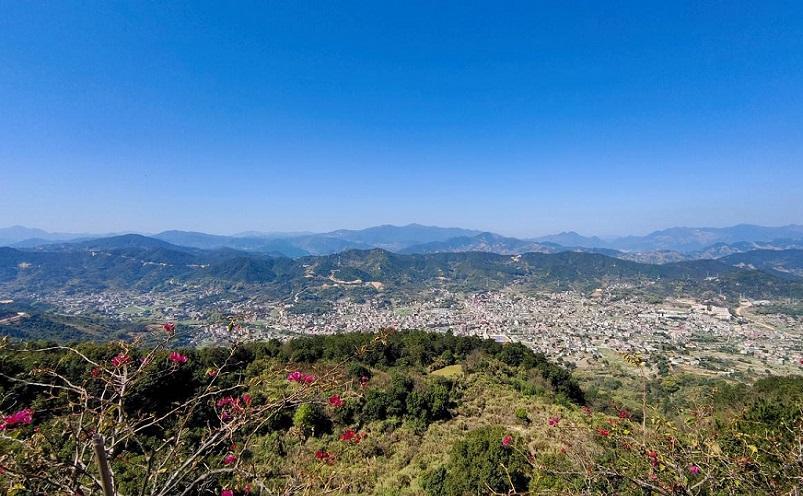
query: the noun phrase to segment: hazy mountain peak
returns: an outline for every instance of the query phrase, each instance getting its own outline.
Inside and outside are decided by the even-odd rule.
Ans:
[[[553,243],[563,246],[570,247],[600,248],[608,246],[605,242],[596,236],[589,237],[581,235],[574,231],[566,231],[558,234],[539,237],[534,239],[533,241]]]
[[[55,241],[61,241],[78,238],[86,236],[85,234],[57,233],[51,233],[38,228],[32,228],[20,225],[15,225],[5,228],[0,228],[0,246],[5,245],[11,245],[25,241],[39,240],[44,243]]]

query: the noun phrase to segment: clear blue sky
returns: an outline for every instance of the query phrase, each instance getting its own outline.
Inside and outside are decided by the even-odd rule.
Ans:
[[[803,222],[803,2],[425,2],[31,2],[0,0],[0,225],[21,224],[62,231],[156,231],[172,228],[228,233],[246,230],[316,230],[411,222],[479,228],[514,235],[534,235],[572,229],[587,234],[637,234],[672,225],[724,225],[745,222],[775,225]]]

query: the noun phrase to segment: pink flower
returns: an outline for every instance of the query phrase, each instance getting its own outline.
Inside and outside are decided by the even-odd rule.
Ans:
[[[179,365],[187,363],[188,359],[188,357],[187,356],[174,351],[175,352],[171,352],[168,359],[169,361]]]
[[[302,379],[305,384],[310,384],[314,383],[317,379],[315,375],[308,374],[304,374]]]
[[[32,418],[33,412],[30,408],[26,408],[15,413],[5,419],[6,425],[16,425],[23,424],[28,425],[32,423]]]
[[[513,439],[512,436],[508,435],[505,435],[503,438],[501,443],[503,447],[509,447],[512,443]]]
[[[221,409],[220,415],[221,421],[228,422],[234,418],[234,414],[238,414],[242,412],[243,408],[240,403],[240,399],[231,396],[227,396],[220,399],[216,402],[216,407]]]
[[[597,431],[598,434],[604,437],[608,437],[610,435],[610,431],[607,429],[602,428],[598,428]]]
[[[549,417],[548,421],[548,425],[551,427],[554,427],[558,425],[561,419],[560,417],[554,416],[553,417]]]
[[[218,374],[218,370],[214,368],[209,368],[206,373],[209,378],[215,378]]]
[[[246,406],[250,406],[252,401],[252,397],[248,393],[244,393],[241,397],[241,398],[243,402]]]
[[[167,333],[171,333],[175,332],[176,326],[175,324],[171,322],[167,322],[162,325],[162,327]]]
[[[32,423],[33,410],[27,408],[18,411],[4,418],[0,423],[0,431],[22,425],[28,425]]]
[[[331,455],[326,450],[320,449],[315,452],[315,458],[322,461],[326,461],[330,459]]]
[[[229,454],[224,457],[223,462],[224,465],[230,465],[236,462],[237,460],[237,456],[233,454]]]
[[[368,436],[364,433],[357,433],[351,429],[347,429],[340,435],[340,440],[346,442],[351,442],[355,444],[360,444],[361,440]]]
[[[225,488],[221,490],[220,496],[234,496],[234,491],[230,489],[225,489]]]
[[[303,374],[299,371],[294,371],[289,374],[288,373],[287,380],[290,382],[298,382],[302,381],[303,378]]]
[[[696,476],[697,475],[701,472],[701,470],[698,465],[693,464],[691,465],[690,465],[688,469],[690,473],[691,474]]]
[[[125,352],[121,352],[111,359],[111,364],[115,367],[120,367],[127,364],[131,362],[131,357],[124,353]]]
[[[232,406],[239,407],[239,400],[231,396],[226,396],[217,401],[216,406],[220,408],[228,406]]]
[[[618,417],[621,419],[628,419],[632,416],[630,412],[626,409],[622,409],[618,411]]]
[[[339,408],[339,407],[343,406],[344,403],[341,397],[337,394],[334,394],[328,398],[328,400],[329,404],[335,408]]]
[[[100,367],[95,367],[91,370],[90,374],[93,378],[97,378],[101,376],[101,371]]]

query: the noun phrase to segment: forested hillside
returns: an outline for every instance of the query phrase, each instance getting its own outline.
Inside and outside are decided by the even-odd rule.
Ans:
[[[332,255],[290,259],[228,249],[204,250],[174,246],[166,242],[139,236],[125,236],[89,242],[68,247],[27,250],[0,248],[0,288],[13,293],[47,292],[56,290],[93,291],[109,288],[124,288],[145,291],[166,289],[182,285],[209,287],[250,285],[262,293],[276,298],[287,297],[300,290],[327,287],[333,282],[363,285],[373,282],[380,283],[385,289],[406,291],[437,287],[484,290],[513,285],[534,289],[573,288],[585,290],[618,283],[649,285],[657,293],[685,292],[695,295],[710,293],[734,297],[741,295],[757,298],[780,296],[803,297],[803,280],[760,263],[755,267],[740,267],[714,260],[698,260],[657,265],[632,262],[594,253],[564,252],[551,254],[529,253],[514,256],[477,252],[400,255],[379,249],[349,251]]]
[[[71,347],[51,346],[44,342],[5,342],[0,353],[0,468],[0,488],[8,494],[100,494],[99,474],[90,446],[101,435],[119,495],[371,494],[378,495],[586,494],[791,494],[803,475],[799,440],[803,432],[803,379],[769,377],[747,386],[709,379],[703,395],[679,382],[653,377],[638,355],[624,357],[642,383],[628,392],[636,401],[585,393],[570,371],[520,345],[422,332],[356,334],[237,344],[237,325],[232,326],[232,346],[200,349],[175,349],[172,344],[176,328],[168,322],[159,331],[163,342],[152,348],[118,344],[81,343]]]

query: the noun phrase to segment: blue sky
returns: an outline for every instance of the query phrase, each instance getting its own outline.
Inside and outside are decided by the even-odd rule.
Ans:
[[[24,2],[0,0],[0,225],[22,224],[60,231],[157,231],[173,228],[229,233],[245,230],[321,230],[414,222],[485,229],[512,235],[536,235],[572,229],[585,234],[638,234],[673,225],[726,225],[744,222],[777,225],[803,221],[803,2],[253,2]]]

